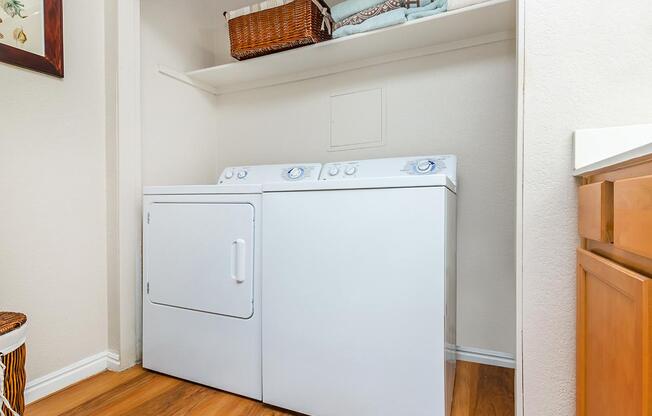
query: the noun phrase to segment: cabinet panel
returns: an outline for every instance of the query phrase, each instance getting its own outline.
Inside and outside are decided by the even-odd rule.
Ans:
[[[578,204],[579,208],[579,234],[583,237],[592,240],[607,242],[613,242],[613,183],[606,181],[581,186],[579,189]]]
[[[634,415],[649,415],[650,379],[650,279],[583,249],[578,249],[577,381],[578,385],[577,400],[578,416]]]
[[[652,258],[652,210],[652,176],[641,177],[617,181],[614,186],[614,243],[616,247],[647,257]]]

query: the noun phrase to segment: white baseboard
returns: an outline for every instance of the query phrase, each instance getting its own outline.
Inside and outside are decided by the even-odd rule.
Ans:
[[[107,369],[111,371],[119,371],[123,370],[121,368],[120,357],[118,353],[113,351],[107,351],[106,355],[107,357]]]
[[[31,403],[76,383],[108,369],[116,370],[120,367],[119,355],[114,352],[105,351],[86,358],[61,369],[31,381],[27,383],[25,393],[26,403]]]
[[[458,360],[508,368],[515,368],[516,364],[514,355],[505,353],[463,346],[457,346],[456,356]]]
[[[86,358],[68,366],[27,383],[25,394],[26,400],[28,404],[40,399],[108,369],[114,371],[120,371],[120,362],[119,355],[112,351],[106,351]],[[456,358],[460,360],[502,367],[515,368],[515,359],[513,355],[504,353],[468,347],[456,346]]]

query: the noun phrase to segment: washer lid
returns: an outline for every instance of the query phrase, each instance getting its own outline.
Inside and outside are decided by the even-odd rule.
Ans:
[[[332,180],[307,183],[288,183],[282,184],[278,183],[270,184],[263,185],[263,193],[300,191],[339,190],[369,189],[388,188],[438,187],[445,187],[456,194],[456,186],[447,175],[430,175],[428,176],[409,178],[404,177],[384,178],[364,178]]]

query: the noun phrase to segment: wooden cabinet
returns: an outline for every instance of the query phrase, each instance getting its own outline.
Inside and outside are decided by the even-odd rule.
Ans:
[[[652,190],[652,158],[586,175],[578,193],[579,217],[579,234],[583,238],[577,256],[577,416],[652,416]]]
[[[577,322],[578,340],[577,351],[578,415],[603,416],[624,415],[649,415],[650,383],[650,300],[652,281],[647,278],[602,257],[582,249],[578,251],[578,299]]]
[[[652,176],[646,176],[616,181],[614,191],[614,213],[615,217],[614,242],[616,247],[647,257],[652,257]]]
[[[579,208],[579,232],[581,237],[598,241],[610,242],[613,241],[613,182],[602,181],[600,182],[584,185],[579,188],[578,204]]]

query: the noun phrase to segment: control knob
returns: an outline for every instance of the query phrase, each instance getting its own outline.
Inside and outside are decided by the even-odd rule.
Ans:
[[[329,169],[328,174],[331,176],[337,176],[339,174],[340,170],[337,166],[334,166]]]
[[[248,173],[246,170],[242,170],[238,172],[237,176],[239,179],[243,179],[247,177]]]
[[[426,173],[430,172],[435,164],[433,161],[429,160],[422,160],[418,162],[416,167],[418,172],[421,173]]]
[[[298,179],[302,177],[304,173],[304,169],[300,167],[294,167],[288,171],[288,177],[293,180]]]
[[[348,166],[345,171],[345,174],[349,176],[350,176],[354,175],[357,171],[357,167],[355,166]]]

